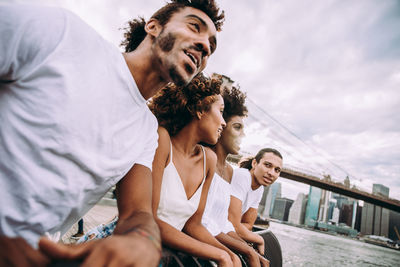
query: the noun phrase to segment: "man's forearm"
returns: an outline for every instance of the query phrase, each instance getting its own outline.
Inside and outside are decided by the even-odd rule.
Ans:
[[[255,234],[246,228],[246,226],[242,224],[240,224],[236,230],[237,234],[246,241],[249,242],[259,244],[261,241],[262,243],[262,237],[258,236],[260,235]]]
[[[152,239],[159,244],[161,244],[161,240],[159,228],[157,224],[154,219],[153,215],[147,212],[138,211],[131,214],[133,215],[126,218],[120,218],[115,229],[114,234],[119,235],[129,234],[134,232],[138,233],[137,230],[143,231],[147,233],[149,239]]]

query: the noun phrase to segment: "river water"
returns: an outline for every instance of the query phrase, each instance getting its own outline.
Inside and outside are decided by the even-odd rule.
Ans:
[[[364,267],[377,266],[400,267],[400,251],[395,250],[374,245],[343,237],[330,235],[300,228],[288,225],[270,222],[270,229],[278,239],[282,249],[283,263],[283,267],[296,266],[327,266],[331,267],[338,266],[357,266]]]

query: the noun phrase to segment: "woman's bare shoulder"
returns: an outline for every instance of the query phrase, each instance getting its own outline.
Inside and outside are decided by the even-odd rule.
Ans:
[[[217,156],[215,152],[210,148],[208,147],[204,147],[206,157],[206,161],[207,169],[210,169],[212,167],[214,170],[216,165],[217,160]]]
[[[206,154],[207,160],[207,161],[211,160],[215,162],[216,162],[217,158],[217,156],[215,152],[210,148],[208,147],[204,147],[203,145]]]

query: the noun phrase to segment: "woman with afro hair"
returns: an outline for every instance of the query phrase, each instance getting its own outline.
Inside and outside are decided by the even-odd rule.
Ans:
[[[164,88],[150,101],[149,106],[157,118],[160,126],[158,130],[159,137],[158,144],[152,167],[153,179],[152,203],[153,213],[160,229],[163,245],[170,248],[201,258],[217,262],[219,266],[241,266],[238,256],[231,251],[211,235],[201,222],[210,185],[215,171],[216,155],[210,148],[200,145],[200,143],[212,145],[216,144],[225,125],[223,117],[224,102],[220,93],[221,79],[210,79],[199,73],[187,86],[179,87],[171,84]]]

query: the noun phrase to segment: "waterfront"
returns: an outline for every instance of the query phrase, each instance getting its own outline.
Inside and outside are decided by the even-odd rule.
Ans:
[[[400,266],[400,251],[395,250],[374,245],[339,236],[335,236],[274,222],[270,222],[270,230],[275,234],[279,241],[282,249],[283,263],[283,267],[296,266],[327,266],[331,267],[338,266],[358,266],[362,267],[381,266],[393,267],[394,266]]]

